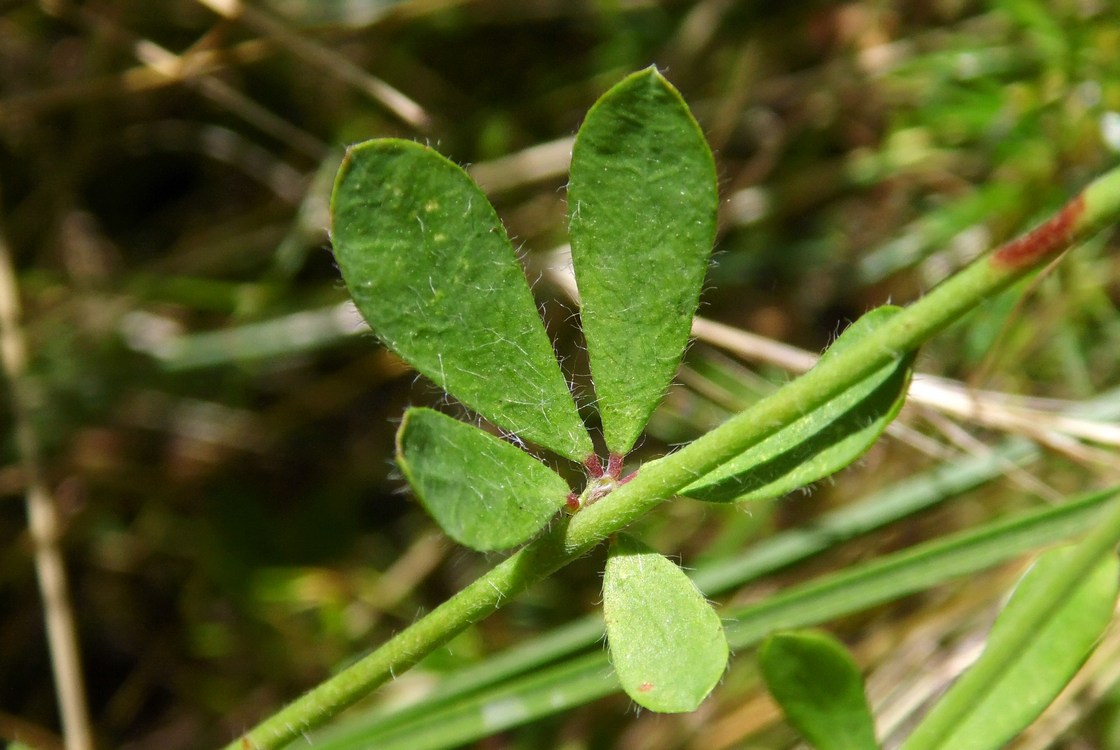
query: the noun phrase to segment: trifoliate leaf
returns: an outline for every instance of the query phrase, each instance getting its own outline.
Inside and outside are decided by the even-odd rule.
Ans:
[[[498,426],[574,460],[582,460],[594,450],[563,377],[512,245],[488,200],[462,169],[424,145],[386,138],[351,146],[339,171],[332,198],[332,238],[337,259],[351,296],[377,336],[410,364],[456,398]]]
[[[573,264],[581,299],[580,315],[607,446],[613,453],[624,454],[630,450],[673,378],[689,336],[716,230],[717,192],[713,157],[701,131],[678,92],[652,67],[628,77],[607,92],[589,112],[578,133],[573,149],[568,197]]]
[[[785,427],[682,491],[681,495],[712,502],[748,501],[778,497],[843,469],[865,453],[899,412],[905,400],[914,356],[913,352],[904,355]],[[884,306],[868,312],[848,328],[822,356],[822,361],[835,356],[869,334],[899,311],[898,307]]]
[[[695,710],[723,675],[728,658],[728,647],[719,617],[693,583],[676,564],[631,537],[620,534],[612,546],[605,570],[603,591],[604,613],[611,660],[624,691],[639,705],[657,712],[685,712]]]
[[[781,707],[790,723],[808,743],[819,750],[877,750],[873,719],[865,696],[863,679],[858,667],[844,647],[823,633],[805,631],[778,633],[768,638],[759,649],[759,664],[770,693]]]
[[[406,413],[397,437],[397,461],[421,502],[446,534],[457,541],[476,550],[498,550],[518,545],[535,535],[564,504],[570,488],[560,476],[526,452],[475,427],[430,409],[412,407]]]

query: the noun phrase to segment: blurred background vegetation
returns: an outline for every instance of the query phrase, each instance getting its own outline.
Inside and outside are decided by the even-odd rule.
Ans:
[[[409,403],[439,403],[441,396],[379,347],[351,312],[328,246],[326,197],[345,144],[383,135],[422,140],[471,167],[530,263],[565,242],[564,182],[569,141],[592,101],[626,73],[656,63],[689,101],[716,154],[722,193],[721,230],[701,314],[818,353],[845,324],[875,304],[907,302],[987,247],[1039,219],[1114,160],[1120,147],[1120,9],[1106,0],[855,0],[844,2],[461,0],[272,0],[261,2],[45,0],[0,3],[0,218],[18,278],[31,361],[32,418],[59,513],[95,734],[101,747],[189,749],[219,744],[435,606],[495,561],[448,544],[405,491],[391,461],[395,421]],[[1120,382],[1120,264],[1103,239],[1079,250],[1051,274],[992,302],[922,350],[918,369],[1004,392],[1082,402]],[[908,408],[897,432],[846,473],[811,493],[742,509],[678,502],[649,517],[642,532],[658,548],[694,562],[730,558],[751,544],[935,465],[986,450],[1003,436],[972,422]],[[740,654],[725,684],[695,717],[639,716],[617,695],[488,739],[484,747],[785,747],[794,741],[759,697],[750,654]],[[50,747],[59,722],[22,495],[27,481],[9,428],[0,467],[0,727],[9,741],[37,727],[40,747]],[[741,601],[928,537],[1116,481],[1116,449],[1052,439],[1044,457],[942,505],[754,584],[734,598]],[[599,553],[564,570],[383,691],[385,699],[402,700],[444,672],[468,665],[596,609],[602,558]],[[869,672],[888,670],[906,638],[932,621],[930,650],[976,628],[1019,567],[1013,566],[833,624]],[[734,400],[749,400],[790,375],[770,365],[746,367],[699,343],[639,451],[651,457],[718,424]],[[1112,680],[1080,703],[1075,718],[1039,746],[1120,747],[1120,695]],[[544,280],[536,285],[561,351],[579,378],[579,344],[564,297]]]

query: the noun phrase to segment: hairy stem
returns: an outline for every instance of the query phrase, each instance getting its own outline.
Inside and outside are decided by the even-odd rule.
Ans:
[[[815,368],[674,454],[642,466],[634,478],[521,549],[365,658],[302,696],[227,747],[231,750],[250,748],[279,748],[303,732],[316,727],[501,606],[506,601],[552,573],[669,498],[684,487],[742,453],[781,428],[922,343],[963,315],[1060,251],[1081,241],[1120,215],[1120,169],[1115,169],[1092,183],[1049,222],[974,263],[898,314],[867,338]]]

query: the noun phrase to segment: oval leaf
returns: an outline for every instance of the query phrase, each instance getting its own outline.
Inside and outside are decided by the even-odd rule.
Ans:
[[[879,746],[875,737],[874,724],[866,698],[860,670],[844,647],[825,634],[813,632],[775,633],[760,646],[759,661],[762,673],[771,694],[781,707],[787,718],[807,742],[820,750],[876,750]]]
[[[573,148],[568,196],[573,264],[581,299],[581,319],[607,447],[616,454],[629,452],[673,378],[689,336],[716,230],[717,191],[713,158],[702,132],[677,91],[652,67],[628,77],[607,92],[589,112],[578,133]]]
[[[623,689],[639,705],[657,712],[685,712],[695,710],[723,675],[728,657],[728,647],[719,617],[692,582],[676,564],[629,536],[619,535],[613,544],[605,568],[603,593],[605,622],[611,660]]]
[[[477,428],[430,409],[412,408],[407,411],[397,436],[397,461],[421,502],[446,534],[460,543],[480,551],[505,549],[526,541],[539,531],[564,504],[570,488],[560,476],[526,452]]]
[[[333,246],[342,274],[359,310],[382,341],[424,375],[494,424],[572,459],[581,461],[594,450],[561,372],[512,245],[488,200],[462,169],[425,146],[408,141],[387,139],[366,142],[349,148],[335,183],[331,204]]]
[[[999,679],[969,703],[970,711],[937,746],[957,750],[995,750],[1003,747],[1038,717],[1075,675],[1111,621],[1117,597],[1117,587],[1120,565],[1115,555],[1109,556],[1044,623],[1022,624],[1019,614],[1028,601],[1064,573],[1063,563],[1073,549],[1061,548],[1043,554],[1022,579],[992,628],[985,651],[964,677],[952,687],[941,700],[949,699],[952,691],[969,690],[968,679],[975,671],[992,670]],[[991,646],[1011,630],[1025,626],[1038,629],[1029,646],[1018,653],[1013,663],[997,663],[985,658]],[[936,721],[936,707],[929,717]]]
[[[911,352],[787,426],[684,490],[682,495],[710,502],[748,501],[778,497],[843,469],[865,453],[899,412],[905,400],[914,356]],[[899,312],[900,307],[884,306],[868,312],[848,328],[822,356],[822,361],[834,356],[873,331],[886,320]]]

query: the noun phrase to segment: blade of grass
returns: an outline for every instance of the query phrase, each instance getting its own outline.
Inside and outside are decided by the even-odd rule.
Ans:
[[[1053,509],[1023,514],[918,546],[777,594],[762,602],[723,613],[737,621],[728,627],[728,639],[733,648],[744,648],[758,642],[776,627],[792,628],[812,626],[860,609],[924,590],[939,583],[999,564],[1014,557],[1086,531],[1099,517],[1099,512],[1120,490],[1110,489]],[[860,606],[853,610],[853,598],[860,600]]]
[[[1014,620],[1002,623],[1001,638],[990,641],[977,668],[967,671],[926,717],[904,744],[905,750],[922,750],[941,747],[960,724],[982,700],[1044,629],[1044,625],[1088,577],[1107,555],[1113,555],[1120,540],[1120,504],[1115,504],[1097,517],[1098,521],[1084,540],[1073,549],[1060,567],[1060,573],[1045,581],[1019,609]]]
[[[33,416],[37,399],[29,378],[27,342],[21,322],[23,315],[15,269],[5,227],[0,222],[0,366],[8,383],[14,422],[16,448],[26,484],[25,497],[29,530],[34,550],[34,564],[42,598],[47,640],[57,700],[68,750],[86,750],[94,745],[81,662],[78,636],[61,544],[64,524],[49,486],[39,436],[34,425]]]
[[[456,747],[530,722],[620,691],[621,687],[611,668],[605,652],[600,651],[575,657],[559,664],[524,675],[516,680],[449,705],[445,709],[383,731],[381,727],[372,728],[359,721],[340,725],[333,729],[315,734],[312,739],[315,750],[363,750],[373,747],[383,750],[433,750]]]
[[[1004,747],[1034,722],[1066,687],[1083,666],[1113,619],[1120,569],[1116,555],[1107,555],[1046,620],[1036,624],[1037,634],[1027,646],[1016,655],[1014,663],[988,664],[988,654],[998,650],[996,645],[1005,632],[1022,629],[1020,613],[1054,575],[1067,575],[1063,569],[1066,559],[1077,547],[1050,549],[1039,556],[1020,581],[989,633],[985,650],[965,674],[996,668],[999,676],[982,695],[973,694],[977,699],[961,722],[956,724],[941,745],[959,750],[996,750]],[[968,680],[962,680],[949,689],[944,700],[956,689],[971,690]]]

